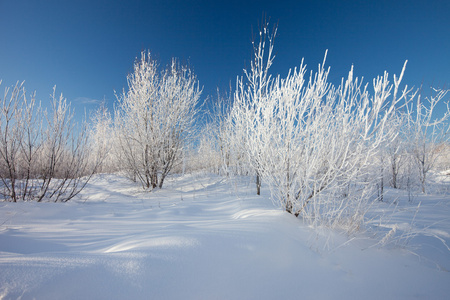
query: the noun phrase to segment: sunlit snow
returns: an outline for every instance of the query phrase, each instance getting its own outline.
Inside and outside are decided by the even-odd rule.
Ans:
[[[368,215],[370,219],[365,228],[353,236],[346,236],[335,231],[310,228],[299,219],[274,207],[266,190],[261,197],[254,194],[251,178],[226,179],[210,174],[193,174],[169,178],[163,190],[143,192],[139,186],[118,175],[96,175],[77,200],[66,203],[0,203],[0,299],[416,299],[447,299],[450,292],[450,198],[442,195],[416,195],[411,204],[404,193],[388,189],[385,203],[375,203]]]

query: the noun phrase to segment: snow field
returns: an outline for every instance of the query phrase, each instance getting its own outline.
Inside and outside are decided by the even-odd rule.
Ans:
[[[370,212],[367,228],[350,238],[325,229],[312,229],[303,224],[301,220],[274,207],[266,190],[261,197],[254,195],[254,187],[248,178],[235,178],[230,181],[218,176],[206,174],[192,174],[170,178],[163,189],[152,192],[142,192],[140,187],[117,175],[95,175],[78,200],[67,203],[0,203],[0,299],[447,299],[450,292],[450,251],[447,246],[450,242],[450,199],[446,196],[416,196],[412,204],[407,201],[405,195],[389,189],[386,196],[389,203],[375,203]]]

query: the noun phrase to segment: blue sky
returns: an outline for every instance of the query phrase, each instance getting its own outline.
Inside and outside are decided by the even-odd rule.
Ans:
[[[387,70],[390,75],[399,73],[405,60],[409,61],[403,83],[417,86],[450,87],[450,0],[436,1],[273,1],[174,1],[130,1],[0,0],[0,77],[3,81],[1,95],[6,86],[24,80],[28,92],[36,90],[38,100],[47,101],[54,85],[77,108],[77,114],[96,107],[98,100],[105,98],[111,109],[115,100],[114,90],[121,91],[126,85],[126,75],[132,71],[133,62],[142,50],[148,49],[161,65],[166,65],[172,57],[177,57],[191,66],[205,90],[203,96],[214,95],[217,87],[224,91],[235,84],[236,76],[242,75],[242,69],[248,65],[251,58],[251,39],[265,13],[273,23],[278,23],[278,36],[275,43],[276,60],[272,69],[275,74],[286,75],[289,68],[297,67],[304,56],[308,69],[316,69],[328,48],[327,64],[331,67],[330,79],[337,84],[354,63],[356,75],[369,80]]]

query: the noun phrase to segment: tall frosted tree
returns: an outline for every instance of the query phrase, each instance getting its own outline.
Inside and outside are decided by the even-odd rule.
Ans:
[[[270,33],[267,25],[260,31],[260,42],[254,45],[254,57],[249,70],[244,72],[245,76],[238,79],[231,116],[236,136],[240,136],[249,162],[272,191],[272,199],[288,212],[319,225],[342,226],[349,230],[355,230],[361,223],[372,192],[373,182],[369,182],[372,158],[377,154],[382,143],[391,141],[393,137],[392,132],[386,129],[387,121],[394,115],[397,103],[407,97],[409,90],[398,91],[404,69],[398,79],[394,74],[394,84],[389,83],[387,73],[373,80],[373,94],[369,92],[368,85],[363,85],[361,81],[353,76],[353,68],[339,86],[333,86],[328,80],[329,69],[324,68],[325,59],[316,72],[307,73],[306,67],[302,62],[298,68],[289,71],[285,79],[280,76],[272,77],[268,71],[273,62],[273,45],[276,29]]]
[[[115,111],[115,130],[117,135],[120,163],[132,178],[141,182],[144,188],[151,188],[162,187],[165,179],[180,156],[183,145],[191,131],[197,106],[201,93],[197,79],[188,67],[182,66],[174,59],[165,70],[160,71],[157,62],[153,60],[149,52],[141,52],[141,58],[134,63],[134,72],[128,76],[128,91],[124,91],[117,98],[119,103]]]

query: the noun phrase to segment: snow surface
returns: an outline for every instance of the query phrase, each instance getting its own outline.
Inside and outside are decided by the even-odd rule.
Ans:
[[[371,219],[359,233],[350,237],[325,229],[311,229],[300,220],[274,207],[267,193],[257,197],[248,178],[240,178],[230,181],[214,175],[190,174],[169,179],[163,189],[152,192],[143,192],[140,187],[117,175],[96,175],[79,198],[68,203],[0,203],[0,299],[450,299],[450,198],[444,195],[436,196],[416,195],[411,204],[404,192],[388,190],[386,197],[388,203],[376,203],[368,214]]]

